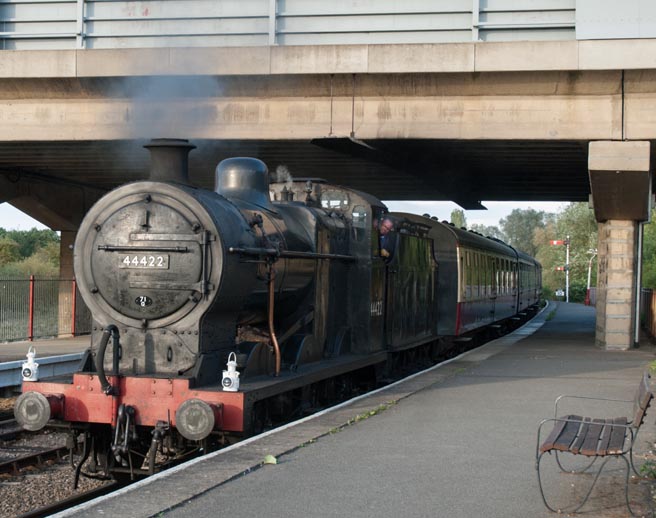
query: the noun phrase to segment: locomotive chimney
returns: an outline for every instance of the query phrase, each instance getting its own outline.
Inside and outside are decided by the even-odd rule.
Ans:
[[[151,152],[151,164],[149,180],[153,181],[172,182],[190,185],[188,170],[188,155],[190,151],[196,147],[187,140],[183,139],[154,139],[144,146]]]
[[[255,158],[239,157],[222,160],[217,166],[215,180],[215,191],[229,199],[236,199],[257,205],[263,208],[272,209],[269,193],[269,176],[268,169],[265,163]]]

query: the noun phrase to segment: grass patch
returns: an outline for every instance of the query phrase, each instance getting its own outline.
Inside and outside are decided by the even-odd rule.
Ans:
[[[386,403],[378,405],[377,407],[369,411],[361,413],[355,417],[348,420],[345,424],[338,427],[334,428],[329,431],[330,434],[334,434],[339,432],[348,426],[349,426],[379,414],[383,412],[391,407],[396,404],[396,401],[391,401]]]

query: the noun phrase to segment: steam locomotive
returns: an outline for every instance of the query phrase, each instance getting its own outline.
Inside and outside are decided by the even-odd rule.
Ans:
[[[151,178],[121,186],[101,198],[83,219],[74,247],[74,265],[79,289],[93,316],[91,345],[75,375],[26,382],[14,408],[17,420],[29,431],[57,425],[68,428],[75,444],[83,443],[85,453],[77,466],[76,481],[85,462],[87,471],[117,478],[151,473],[190,454],[231,443],[282,418],[300,414],[341,396],[379,384],[395,366],[420,358],[437,359],[448,350],[520,318],[537,307],[541,289],[541,267],[537,261],[505,244],[424,216],[389,212],[383,203],[371,195],[311,178],[270,183],[266,164],[254,158],[230,158],[217,165],[214,191],[191,186],[187,171],[188,152],[195,147],[184,140],[157,140],[145,146],[151,151]],[[394,222],[394,247],[389,254],[381,254],[378,225],[386,217]]]

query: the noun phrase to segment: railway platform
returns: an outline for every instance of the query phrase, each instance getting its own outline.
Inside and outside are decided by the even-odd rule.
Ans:
[[[514,333],[401,382],[280,429],[274,430],[147,479],[106,497],[55,515],[59,518],[74,516],[189,517],[216,515],[238,518],[266,515],[270,517],[359,517],[386,516],[462,518],[476,516],[505,518],[554,517],[542,504],[535,471],[536,430],[541,419],[552,416],[554,399],[562,393],[630,399],[640,377],[655,356],[652,345],[629,351],[607,352],[594,346],[594,308],[573,304],[556,303]],[[614,490],[622,474],[619,463],[604,474],[582,514],[588,517],[629,516],[620,492]],[[651,485],[636,478],[629,487],[634,510],[648,514]],[[656,436],[652,409],[640,433],[636,462],[644,462]],[[572,475],[554,475],[555,496],[568,500],[582,490]],[[267,454],[276,457],[277,464],[261,465]]]
[[[90,341],[90,335],[84,335],[68,338],[64,338],[42,339],[30,341],[19,341],[0,344],[0,363],[16,361],[24,361],[28,350],[32,345],[35,349],[37,362],[42,357],[60,356],[66,354],[81,353],[88,348]]]
[[[34,347],[36,354],[35,360],[39,365],[39,372],[41,377],[47,377],[71,373],[77,370],[84,352],[89,346],[90,337],[88,335],[68,338],[47,339],[30,341],[20,341],[0,344],[0,395],[7,396],[12,396],[20,392],[22,380],[22,366],[26,359],[26,355],[30,347]]]

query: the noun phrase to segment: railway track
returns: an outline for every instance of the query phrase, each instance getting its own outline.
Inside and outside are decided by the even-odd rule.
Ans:
[[[119,483],[113,482],[98,488],[92,489],[84,492],[59,501],[55,503],[18,516],[18,518],[40,518],[49,516],[60,511],[68,509],[75,506],[112,492],[123,486]]]
[[[24,431],[16,421],[16,420],[12,418],[8,418],[0,421],[0,441],[5,441],[15,439],[17,435],[23,433]]]
[[[0,463],[0,474],[18,474],[21,470],[31,466],[41,467],[53,460],[58,461],[63,459],[69,452],[68,447],[57,447],[48,449],[36,451],[32,453],[14,458],[8,460]]]

